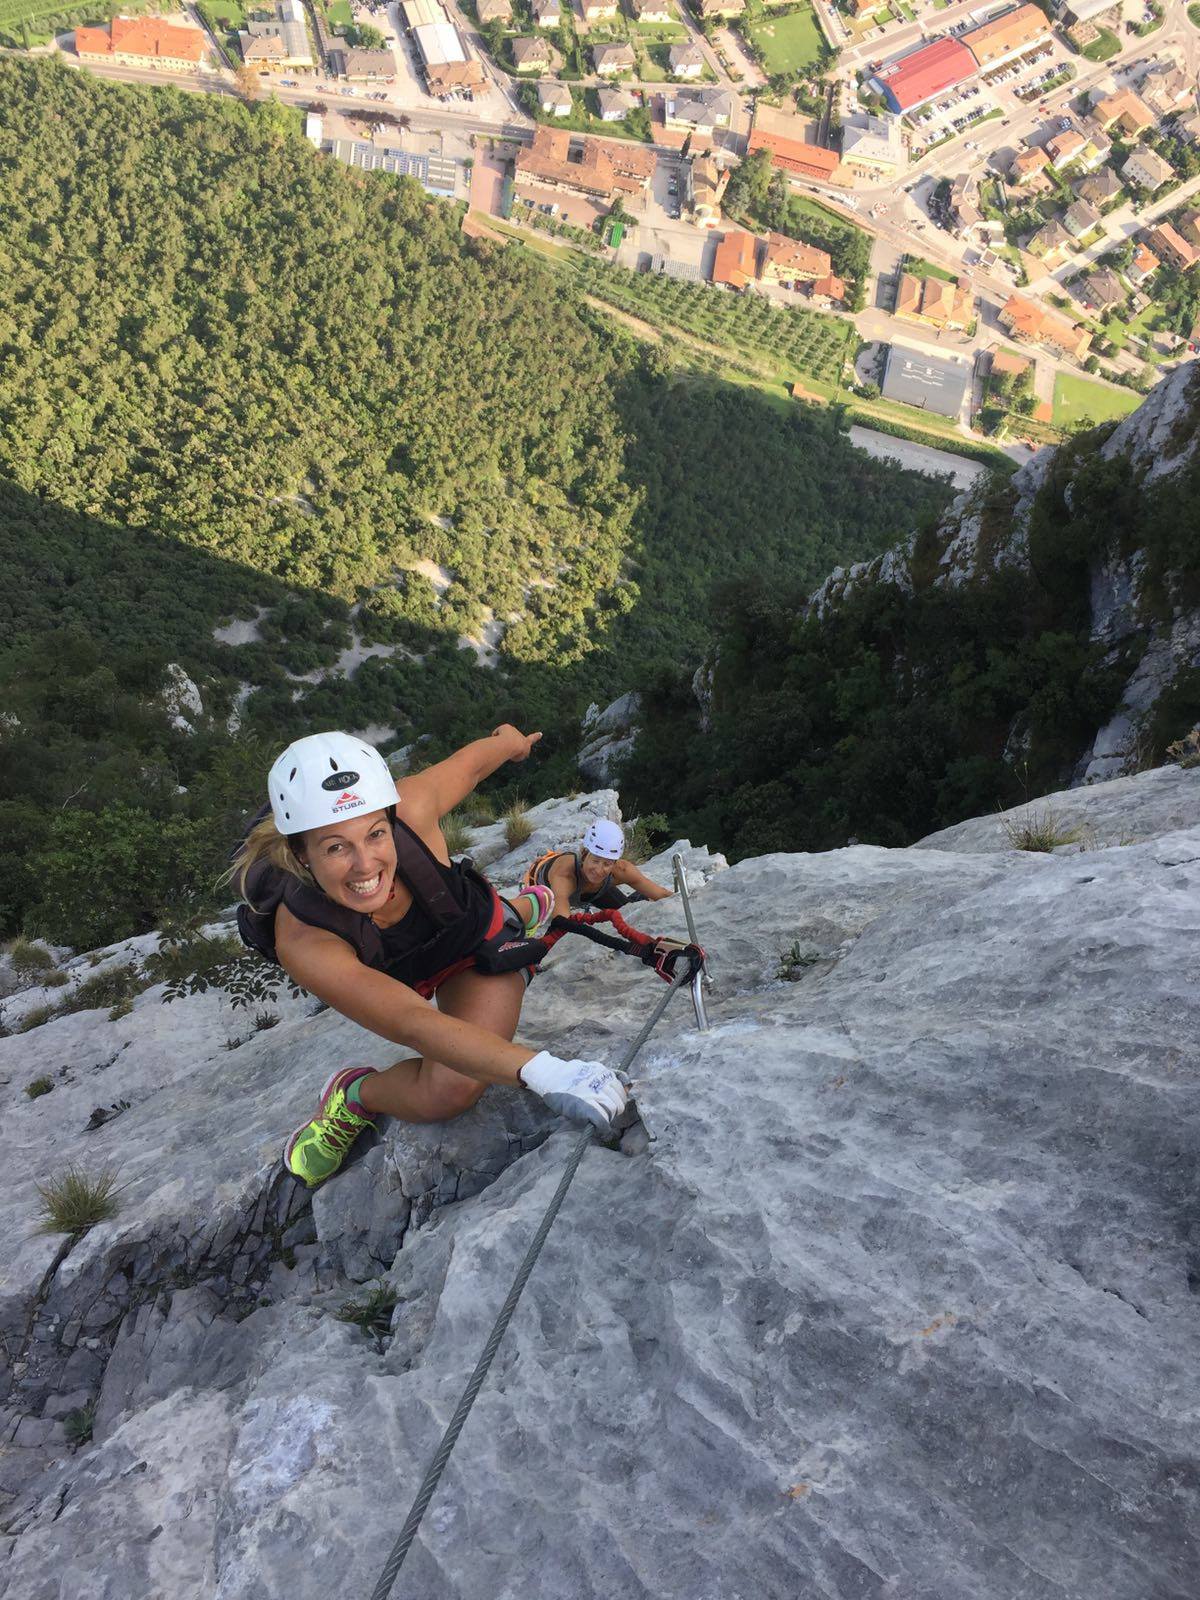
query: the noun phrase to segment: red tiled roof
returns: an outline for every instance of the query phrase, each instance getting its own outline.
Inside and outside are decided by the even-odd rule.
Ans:
[[[205,55],[205,36],[197,29],[177,26],[153,17],[124,18],[115,17],[108,28],[80,28],[75,30],[75,47],[79,56],[125,54],[154,59],[173,59],[199,63]]]
[[[734,231],[724,235],[717,249],[714,260],[712,280],[715,284],[723,284],[742,290],[755,276],[755,267],[757,240],[755,236],[743,231]]]
[[[957,39],[943,38],[881,69],[876,75],[899,111],[907,110],[974,75],[978,66],[970,51]]]

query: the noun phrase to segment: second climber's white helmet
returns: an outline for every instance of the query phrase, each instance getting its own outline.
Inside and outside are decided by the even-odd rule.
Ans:
[[[621,859],[624,849],[624,831],[618,823],[605,819],[596,819],[588,826],[583,839],[583,848],[591,854],[603,859],[614,861]]]
[[[359,738],[339,731],[307,736],[291,743],[274,762],[268,778],[269,796],[276,828],[281,834],[292,835],[397,804],[396,784],[382,754]]]

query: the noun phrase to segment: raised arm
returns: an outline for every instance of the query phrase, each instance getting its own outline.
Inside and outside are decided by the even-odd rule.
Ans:
[[[613,879],[617,884],[630,888],[639,893],[647,900],[659,900],[670,897],[673,891],[662,886],[649,879],[637,866],[623,859],[613,865]]]
[[[398,787],[401,799],[413,812],[424,811],[439,819],[455,808],[482,782],[506,762],[524,760],[543,735],[539,732],[526,735],[510,724],[503,724],[490,735],[464,746],[444,760],[411,777],[403,779]]]

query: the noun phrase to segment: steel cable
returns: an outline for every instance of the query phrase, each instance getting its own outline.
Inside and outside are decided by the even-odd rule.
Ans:
[[[371,1596],[371,1600],[387,1600],[459,1436],[485,1380],[491,1364],[580,1163],[597,1130],[590,1124],[580,1135],[570,1155],[554,1195],[529,1246],[491,1332],[418,1491],[405,1522]],[[690,967],[682,967],[626,1052],[616,1070],[626,1073],[676,991],[692,977]]]

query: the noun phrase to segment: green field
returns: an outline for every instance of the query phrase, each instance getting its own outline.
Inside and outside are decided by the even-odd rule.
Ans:
[[[1123,417],[1136,408],[1144,397],[1131,390],[1112,388],[1061,371],[1056,377],[1053,404],[1053,424],[1064,429],[1080,423],[1098,423]]]
[[[790,72],[799,73],[822,62],[829,53],[810,6],[803,10],[752,24],[745,30],[761,54],[765,69],[770,74]]]
[[[353,15],[349,0],[331,0],[326,9],[326,15],[330,25],[336,27],[349,26],[353,25]]]
[[[1088,60],[1098,62],[1107,60],[1119,53],[1121,46],[1119,37],[1108,28],[1099,27],[1099,38],[1083,48],[1081,54]]]

